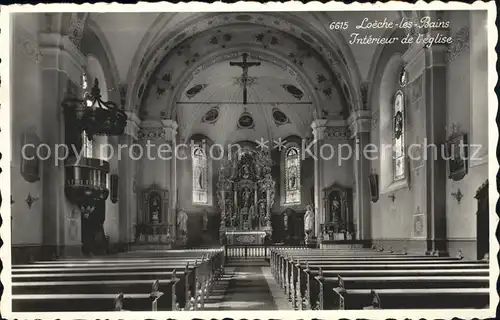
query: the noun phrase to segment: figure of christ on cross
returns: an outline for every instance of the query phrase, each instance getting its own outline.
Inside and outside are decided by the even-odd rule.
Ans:
[[[247,103],[247,93],[248,73],[248,69],[251,67],[255,66],[259,66],[262,64],[259,62],[247,62],[248,54],[243,52],[242,57],[242,62],[230,62],[230,66],[234,66],[241,67],[243,72],[242,73],[243,93],[243,104],[246,105]]]

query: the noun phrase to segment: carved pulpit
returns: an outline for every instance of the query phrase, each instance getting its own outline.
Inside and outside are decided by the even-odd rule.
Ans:
[[[161,188],[154,184],[142,192],[142,198],[140,212],[138,216],[138,222],[136,226],[136,244],[143,244],[155,246],[165,246],[169,247],[173,242],[173,237],[171,233],[172,228],[169,219],[169,195],[168,191]]]
[[[323,236],[325,240],[355,240],[356,236],[353,221],[352,198],[352,188],[344,187],[336,183],[334,183],[323,190],[323,197],[325,212],[325,234]]]
[[[272,232],[270,211],[274,202],[275,188],[275,183],[271,176],[271,160],[267,154],[249,148],[245,148],[237,151],[222,163],[220,168],[218,186],[218,201],[221,211],[220,239],[222,243],[231,244],[262,244],[266,238],[271,238]]]

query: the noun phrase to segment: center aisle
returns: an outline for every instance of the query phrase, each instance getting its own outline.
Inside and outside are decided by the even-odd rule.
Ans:
[[[283,291],[278,287],[270,273],[269,264],[262,260],[238,260],[236,261],[230,261],[225,267],[225,275],[219,282],[212,291],[209,299],[205,304],[205,310],[291,310],[291,306],[284,295]]]

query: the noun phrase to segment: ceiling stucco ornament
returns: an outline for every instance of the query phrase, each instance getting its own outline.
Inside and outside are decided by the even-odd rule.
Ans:
[[[323,39],[325,42],[317,41],[315,37],[319,34],[312,35],[317,31],[312,32],[311,27],[308,22],[295,18],[293,22],[287,21],[292,19],[290,14],[276,13],[254,14],[256,13],[211,13],[213,14],[198,15],[194,18],[181,24],[178,29],[171,33],[165,34],[155,41],[155,47],[150,49],[149,57],[143,61],[142,66],[143,68],[142,75],[147,74],[151,70],[157,70],[158,64],[162,63],[166,51],[175,47],[182,41],[193,36],[196,32],[202,32],[209,29],[232,25],[236,22],[239,24],[245,23],[261,25],[268,27],[264,32],[265,33],[271,28],[273,35],[277,31],[282,31],[289,35],[304,39],[324,61],[330,64],[330,68],[337,70],[334,75],[338,76],[342,74],[349,75],[345,62],[345,58],[337,44],[333,43],[329,40]],[[286,54],[291,54],[290,58],[291,62],[299,65],[305,64],[304,59],[308,55],[301,52],[301,47],[298,49],[292,49]],[[144,82],[149,82],[149,79],[138,76],[137,79],[143,79],[133,87],[139,89]],[[268,46],[276,42],[271,36]],[[267,36],[264,36],[262,42],[265,42]],[[333,45],[337,50],[332,50]],[[280,42],[279,37],[275,38]],[[232,32],[228,31],[232,36],[233,40]]]
[[[83,32],[85,25],[86,21],[87,13],[79,12],[77,13],[72,13],[70,21],[69,32],[69,38],[73,43],[76,47],[80,47],[81,40],[83,36]]]
[[[463,52],[467,50],[469,46],[469,26],[467,25],[458,30],[452,38],[453,38],[453,42],[449,45],[448,50],[448,54],[447,59],[449,64],[451,62]]]

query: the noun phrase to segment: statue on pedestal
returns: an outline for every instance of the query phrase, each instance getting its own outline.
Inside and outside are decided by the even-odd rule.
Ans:
[[[177,228],[179,236],[179,238],[184,245],[187,239],[187,224],[188,218],[187,214],[184,210],[180,210],[178,213],[177,218]]]
[[[307,205],[306,210],[306,212],[304,216],[304,221],[305,241],[306,243],[310,241],[311,239],[311,234],[313,233],[314,227],[314,212],[311,205]]]

